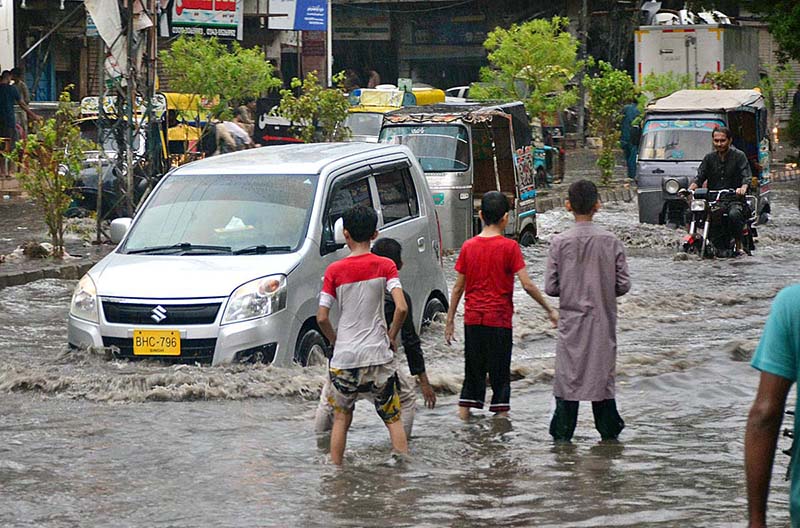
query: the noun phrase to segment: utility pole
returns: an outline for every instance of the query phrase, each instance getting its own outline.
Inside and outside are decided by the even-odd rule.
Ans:
[[[586,89],[584,83],[584,79],[586,71],[585,62],[578,76],[579,96],[579,103],[577,121],[578,144],[583,146],[585,139],[585,117]],[[587,55],[588,16],[588,0],[582,0],[579,29],[579,61],[586,61]]]

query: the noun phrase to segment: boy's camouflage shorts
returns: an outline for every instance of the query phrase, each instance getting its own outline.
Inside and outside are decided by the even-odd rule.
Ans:
[[[387,364],[349,369],[329,368],[329,376],[334,390],[329,394],[328,401],[336,412],[351,413],[358,399],[371,399],[380,418],[387,424],[393,423],[400,418],[400,404],[397,374],[392,363]]]

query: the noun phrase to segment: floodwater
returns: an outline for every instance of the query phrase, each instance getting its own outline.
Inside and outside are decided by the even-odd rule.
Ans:
[[[367,402],[358,405],[343,469],[331,465],[313,433],[313,414],[324,370],[254,366],[218,368],[110,360],[102,351],[69,352],[65,347],[68,304],[74,281],[44,280],[0,292],[0,525],[48,527],[99,526],[193,527],[198,526],[578,526],[744,526],[746,514],[742,437],[758,374],[748,366],[774,295],[783,286],[800,280],[800,220],[795,189],[778,187],[772,223],[761,228],[756,255],[720,261],[673,260],[681,233],[663,227],[637,225],[635,203],[608,204],[596,219],[626,242],[634,288],[619,303],[618,403],[627,425],[618,444],[601,443],[584,404],[573,444],[555,446],[548,436],[555,337],[537,304],[516,291],[511,421],[480,414],[466,425],[455,417],[462,367],[462,339],[448,347],[442,340],[443,324],[436,321],[423,337],[429,375],[440,396],[436,410],[418,410],[409,458],[392,458],[387,434]],[[770,525],[788,524],[788,487],[782,478],[789,458],[778,453],[770,501]],[[540,233],[557,233],[572,223],[564,211],[551,211],[540,217]],[[523,250],[534,280],[541,286],[545,244]],[[445,261],[451,283],[454,255]]]

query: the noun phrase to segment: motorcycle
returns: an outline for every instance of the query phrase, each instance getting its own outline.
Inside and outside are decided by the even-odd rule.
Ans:
[[[740,249],[750,256],[755,248],[756,229],[754,225],[756,218],[756,197],[751,195],[740,197],[733,189],[711,190],[700,188],[693,190],[682,189],[678,192],[688,202],[689,216],[688,232],[684,240],[683,249],[686,253],[698,255],[701,259],[718,257],[735,256]],[[742,202],[746,219],[740,238],[742,245],[738,244],[736,238],[725,225],[725,219],[728,215],[729,205],[737,201]]]

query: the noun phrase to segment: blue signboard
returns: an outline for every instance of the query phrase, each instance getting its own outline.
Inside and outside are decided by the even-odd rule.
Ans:
[[[327,0],[270,0],[269,5],[270,20],[269,21],[269,29],[311,31],[327,31],[328,17],[328,7]]]

